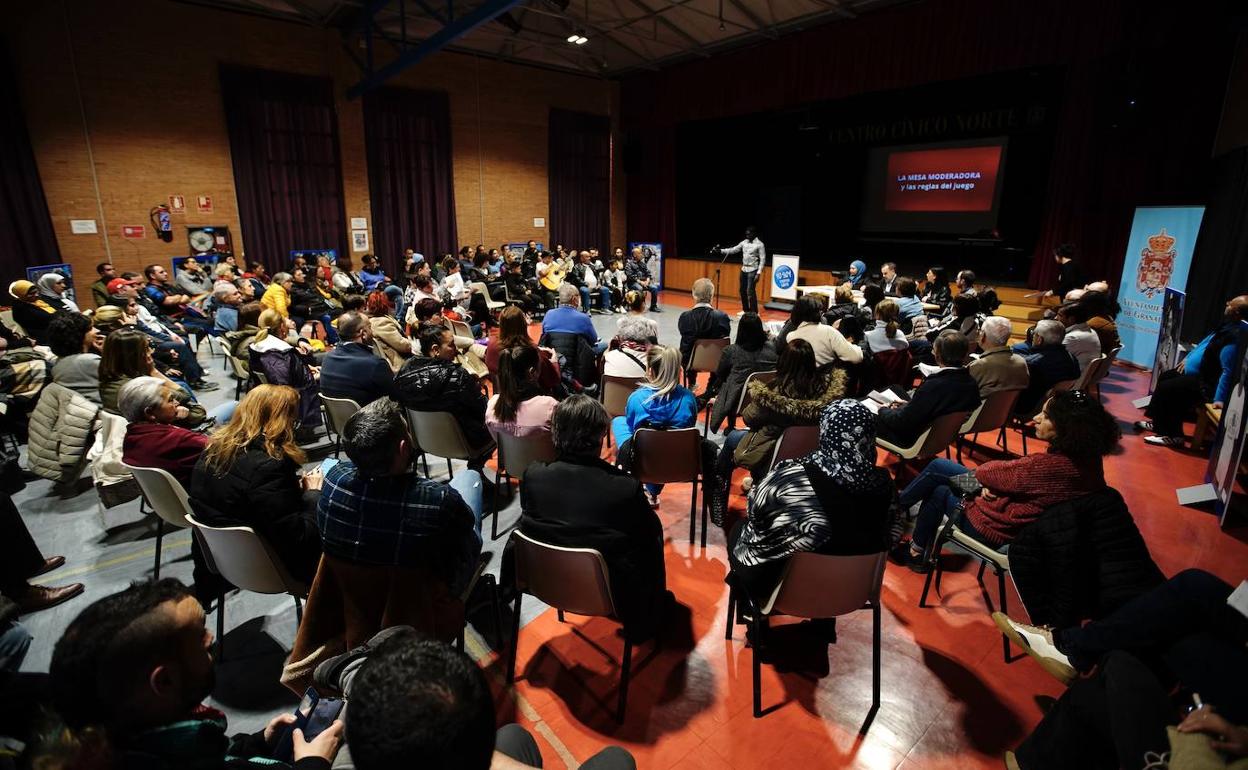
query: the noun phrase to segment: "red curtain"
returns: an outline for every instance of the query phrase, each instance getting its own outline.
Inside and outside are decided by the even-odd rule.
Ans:
[[[225,66],[221,70],[222,89],[240,217],[247,259],[263,262],[271,271],[287,266],[291,249],[335,249],[346,255],[346,232],[337,126],[331,79]]]
[[[30,141],[16,83],[7,51],[0,47],[0,103],[10,105],[4,110],[0,110],[0,275],[6,276],[2,283],[6,287],[10,281],[25,277],[25,266],[61,262],[60,253]],[[85,283],[76,287],[80,293],[85,290]],[[7,296],[0,303],[11,304]]]
[[[458,240],[456,224],[448,95],[444,92],[386,88],[368,92],[363,101],[366,147],[375,250],[384,266],[392,270],[400,268],[403,249],[412,248],[434,261],[442,252],[456,252]]]
[[[611,153],[610,119],[606,116],[552,109],[550,113],[548,171],[550,247],[560,242],[569,248],[597,248],[604,252],[609,250],[610,191]]]
[[[938,3],[915,3],[817,27],[764,44],[629,78],[622,85],[622,123],[632,139],[640,173],[629,174],[629,238],[675,244],[674,173],[674,124],[788,108],[810,103],[1032,67],[1063,66],[1066,85],[1039,236],[1029,281],[1043,287],[1052,281],[1051,246],[1067,240],[1077,243],[1086,272],[1115,281],[1119,277],[1132,208],[1137,205],[1200,203],[1212,173],[1209,157],[1233,49],[1235,29],[1224,4],[1176,4],[1163,0],[1051,0],[1041,3],[1004,3],[997,0],[944,0]]]

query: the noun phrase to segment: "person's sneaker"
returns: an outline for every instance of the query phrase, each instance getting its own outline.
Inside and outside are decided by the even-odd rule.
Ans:
[[[1175,448],[1183,446],[1186,438],[1171,436],[1154,435],[1145,437],[1144,441],[1149,444]]]
[[[1144,420],[1140,420],[1133,423],[1134,428],[1139,431],[1154,431],[1154,425],[1152,421],[1146,419]]]
[[[654,306],[650,308],[650,312],[660,313],[664,311],[658,306]]]
[[[648,490],[644,490],[647,501],[652,508],[658,508],[660,504],[659,496]]]
[[[1050,630],[1016,621],[1001,612],[994,612],[991,617],[1001,632],[1030,656],[1048,673],[1067,685],[1076,678],[1077,673],[1067,657],[1056,647]]]
[[[753,480],[752,476],[746,476],[741,482],[741,490],[743,494],[748,494],[753,486]]]
[[[197,382],[189,383],[190,386],[193,390],[203,392],[209,392],[217,390],[220,386],[217,383],[204,380],[201,380]]]
[[[401,631],[411,630],[410,626],[397,625],[382,630],[361,645],[351,650],[323,660],[313,671],[313,681],[322,694],[342,693],[344,688],[342,676],[350,665],[367,657],[390,637]]]

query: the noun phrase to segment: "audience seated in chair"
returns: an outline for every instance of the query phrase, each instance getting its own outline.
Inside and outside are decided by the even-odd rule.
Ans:
[[[580,296],[576,288],[569,284],[562,284],[559,290],[559,306],[546,313],[542,321],[542,334],[544,338],[550,335],[578,335],[594,348],[594,355],[600,355],[606,348],[606,342],[601,342],[590,318],[587,314],[580,312]],[[563,350],[556,346],[558,350],[566,355]]]
[[[230,282],[219,282],[214,286],[212,295],[215,307],[214,316],[214,331],[224,334],[238,329],[238,309],[244,302],[244,298],[238,287]]]
[[[1102,351],[1098,334],[1088,326],[1089,311],[1080,301],[1059,307],[1055,319],[1065,327],[1063,345],[1077,360],[1081,372],[1103,353],[1109,352]]]
[[[651,323],[652,319],[637,315],[628,314],[620,318],[613,346],[603,354],[603,373],[608,376],[634,378],[646,376],[648,353],[654,345]]]
[[[1241,322],[1248,320],[1248,293],[1230,299],[1226,304],[1223,320],[1217,328],[1190,350],[1184,360],[1175,368],[1161,374],[1145,412],[1146,419],[1134,423],[1137,429],[1156,433],[1144,439],[1148,443],[1165,446],[1181,446],[1184,440],[1183,421],[1204,403],[1212,403],[1219,408],[1225,404],[1230,394],[1238,352],[1239,329]]]
[[[1028,366],[1029,384],[1019,398],[1016,407],[1016,414],[1027,414],[1041,406],[1041,401],[1053,386],[1061,382],[1078,379],[1080,372],[1078,362],[1063,345],[1065,330],[1060,322],[1053,320],[1041,320],[1035,326],[1030,344],[1021,342],[1012,349],[1022,355]]]
[[[470,446],[483,448],[482,454],[468,461],[469,467],[480,471],[492,451],[493,441],[485,422],[486,398],[476,378],[454,361],[457,353],[452,333],[443,327],[426,325],[419,330],[420,355],[408,360],[395,378],[398,399],[404,407],[418,411],[443,411],[452,415]]]
[[[286,341],[292,330],[290,320],[270,309],[261,313],[258,322],[260,329],[248,347],[249,355],[249,367],[253,380],[259,383],[258,374],[263,374],[268,384],[289,386],[297,391],[300,397],[298,420],[302,438],[313,428],[322,422],[318,392],[319,368],[311,365],[314,360],[311,349],[307,341],[301,338],[297,342],[297,348]]]
[[[531,345],[519,345],[503,352],[499,360],[496,391],[487,404],[485,421],[492,434],[507,433],[521,438],[540,433],[549,433],[552,414],[559,402],[544,392],[539,383],[539,373],[542,356],[536,347]]]
[[[307,457],[294,439],[301,394],[286,385],[258,385],[243,397],[230,423],[213,435],[193,471],[189,493],[196,518],[208,526],[250,526],[272,547],[292,577],[308,585],[315,575],[322,549],[313,514],[323,479],[318,472],[300,474],[300,466]]]
[[[10,283],[9,294],[14,301],[12,308],[14,321],[40,344],[46,345],[48,328],[53,316],[59,309],[40,297],[38,287],[30,281],[20,280]]]
[[[865,406],[849,398],[827,404],[819,418],[819,447],[805,458],[781,462],[750,492],[748,517],[729,534],[730,579],[760,606],[765,605],[793,554],[804,552],[834,555],[881,553],[890,549],[900,538],[904,524],[896,490],[888,471],[876,466],[875,418]]]
[[[369,317],[357,311],[347,311],[338,318],[339,343],[323,359],[320,374],[320,392],[327,397],[352,400],[362,407],[380,398],[396,396],[393,373],[388,363],[375,352],[373,332]]]
[[[805,295],[796,303],[791,319],[793,326],[786,336],[784,345],[798,338],[810,344],[814,352],[817,365],[822,366],[840,361],[852,364],[862,363],[863,353],[860,347],[846,340],[837,329],[822,323],[823,305],[817,296]]]
[[[646,294],[640,291],[630,290],[623,295],[623,304],[624,316],[617,320],[617,326],[624,324],[628,318],[638,319],[646,324],[650,330],[649,339],[652,344],[658,344],[659,326],[657,321],[646,314],[645,300]]]
[[[995,549],[1009,544],[1023,527],[1038,519],[1049,507],[1105,488],[1102,458],[1114,450],[1121,435],[1116,423],[1097,400],[1080,391],[1062,391],[1050,398],[1036,418],[1036,436],[1050,445],[1047,452],[1028,455],[1015,460],[992,461],[979,465],[973,472],[984,492],[962,505],[949,483],[949,478],[970,472],[966,467],[942,458],[933,459],[919,476],[903,490],[899,499],[905,509],[922,502],[909,548],[900,547],[895,556],[916,571],[927,571],[924,554],[945,517],[954,517],[954,523],[967,535]]]
[[[393,373],[399,371],[403,365],[415,353],[412,340],[404,334],[403,328],[395,318],[395,309],[386,292],[376,290],[367,295],[365,311],[370,325],[372,344],[388,364]]]
[[[849,317],[857,317],[865,319],[863,310],[858,304],[854,296],[854,285],[846,281],[834,287],[832,298],[824,314],[824,322],[830,325],[834,324],[842,318]],[[861,277],[865,280],[865,271]]]
[[[125,384],[137,377],[155,378],[169,385],[173,390],[179,406],[176,424],[186,428],[196,428],[206,423],[223,424],[229,420],[237,402],[227,401],[217,406],[209,414],[186,389],[159,372],[153,361],[151,348],[145,335],[133,328],[123,327],[112,332],[105,338],[99,371],[99,393],[104,410],[120,415],[118,400],[120,391]]]
[[[847,377],[842,370],[835,368],[820,369],[816,366],[814,352],[808,342],[798,339],[787,345],[779,357],[776,378],[768,383],[757,381],[750,385],[751,400],[741,416],[747,428],[728,432],[716,463],[717,477],[724,490],[729,485],[733,468],[739,466],[749,468],[753,481],[757,482],[769,471],[777,442],[788,427],[818,425],[823,410],[831,403],[845,396]]]
[[[875,354],[891,351],[898,351],[907,350],[910,344],[900,326],[900,314],[897,303],[891,299],[883,299],[875,307],[874,317],[876,321],[865,331],[865,337],[871,353]]]
[[[1206,752],[1214,763],[1213,749],[1240,763],[1248,754],[1248,702],[1242,682],[1248,681],[1248,621],[1226,603],[1233,587],[1206,571],[1189,569],[1130,601],[1106,617],[1086,624],[1050,629],[1025,624],[995,612],[993,617],[1000,629],[1050,673],[1069,687],[1007,761],[1024,770],[1053,767],[1143,767],[1148,756],[1162,757],[1183,747],[1187,756]],[[1178,735],[1168,740],[1166,727],[1178,724]],[[1198,708],[1191,710],[1192,693],[1199,693]]]
[[[599,458],[609,419],[602,405],[589,397],[575,394],[559,404],[553,417],[553,438],[558,457],[553,463],[538,462],[528,467],[521,490],[522,515],[518,530],[545,543],[564,547],[596,549],[602,553],[607,565],[614,602],[629,637],[635,641],[647,640],[659,630],[671,596],[666,592],[662,524],[649,504],[638,480]],[[512,575],[505,564],[503,575]]]
[[[980,356],[969,364],[967,369],[978,386],[981,400],[992,393],[1003,390],[1019,390],[1027,388],[1030,379],[1026,361],[1007,346],[1011,331],[1010,320],[999,316],[985,318],[979,329]]]
[[[50,689],[56,711],[68,732],[56,738],[64,744],[58,752],[69,766],[86,766],[109,759],[108,767],[129,768],[257,767],[252,758],[269,767],[291,767],[271,759],[278,740],[295,719],[288,710],[271,720],[263,731],[227,737],[225,714],[202,703],[214,687],[213,636],[206,628],[204,608],[180,581],[166,578],[157,582],[138,582],[121,591],[93,602],[72,620],[53,650],[50,668]],[[329,770],[341,740],[343,724],[337,721],[309,743],[297,731],[293,737],[295,766],[303,770]]]
[[[688,365],[696,341],[706,339],[722,339],[730,336],[731,322],[727,314],[711,305],[716,288],[711,280],[706,278],[698,278],[692,286],[692,295],[695,303],[692,308],[681,313],[678,318],[677,324],[680,335],[679,347],[682,365]]]
[[[1102,353],[1107,354],[1122,345],[1116,326],[1115,318],[1119,309],[1118,303],[1110,297],[1108,284],[1104,282],[1095,282],[1089,285],[1079,303],[1087,309],[1089,317],[1087,324],[1098,336]]]
[[[100,404],[99,381],[100,352],[104,341],[87,316],[72,311],[58,311],[49,324],[47,333],[49,346],[57,359],[51,374],[52,382],[74,391],[95,404]]]
[[[325,475],[317,505],[317,524],[325,554],[352,564],[426,569],[431,576],[443,582],[456,597],[466,588],[481,551],[482,476],[474,470],[460,471],[448,484],[425,479],[412,470],[414,454],[401,406],[390,398],[377,399],[349,418],[342,433],[343,447],[351,461],[335,464]]]
[[[400,627],[384,632],[359,663],[349,660],[341,667],[349,673],[342,677],[351,704],[347,712],[347,737],[354,766],[360,770],[531,770],[543,764],[537,741],[523,728],[513,723],[495,730],[495,705],[485,676],[470,658],[448,646],[422,637],[411,628]],[[636,764],[627,751],[611,745],[578,765],[584,770],[635,770]]]
[[[529,322],[525,312],[518,307],[512,306],[502,310],[499,319],[499,328],[497,336],[492,337],[485,350],[484,360],[490,374],[497,378],[499,374],[499,360],[503,353],[519,346],[532,347],[539,352],[538,386],[545,392],[552,395],[561,391],[561,376],[559,364],[554,358],[554,351],[549,348],[538,348],[529,335]]]
[[[750,375],[757,372],[776,370],[778,359],[774,342],[770,340],[757,313],[744,313],[739,319],[736,338],[733,343],[724,348],[718,369],[710,379],[707,391],[702,395],[704,399],[715,398],[715,404],[710,415],[709,428],[712,432],[717,432],[730,415],[734,414],[740,402],[745,383]]]
[[[925,289],[921,299],[924,311],[930,316],[938,318],[946,314],[952,301],[952,292],[945,268],[938,266],[933,266],[927,271]]]
[[[980,403],[978,386],[964,366],[969,352],[969,342],[959,331],[945,331],[934,341],[933,354],[940,369],[926,378],[905,402],[879,409],[877,435],[895,446],[910,447],[932,424],[937,418],[954,412],[974,410]]]

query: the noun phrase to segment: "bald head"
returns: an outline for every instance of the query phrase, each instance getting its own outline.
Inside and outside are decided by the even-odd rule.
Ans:
[[[368,318],[361,313],[354,311],[349,311],[344,313],[339,317],[337,328],[339,336],[344,342],[357,341],[363,331],[370,323]]]
[[[1225,313],[1225,317],[1229,320],[1234,320],[1243,321],[1248,320],[1248,294],[1236,296],[1227,302]]]

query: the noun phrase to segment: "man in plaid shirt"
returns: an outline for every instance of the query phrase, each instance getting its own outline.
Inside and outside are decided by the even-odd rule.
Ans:
[[[325,554],[353,563],[379,566],[426,567],[445,579],[455,595],[466,587],[481,552],[482,477],[476,470],[461,470],[449,484],[426,479],[411,470],[412,449],[399,404],[391,399],[382,397],[366,406],[350,418],[343,429],[342,442],[350,461],[338,463],[325,474],[316,516]]]

